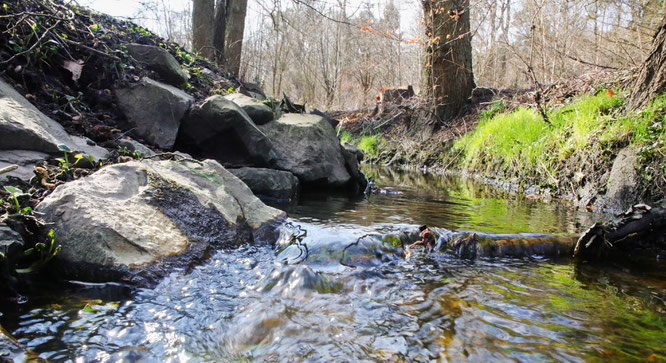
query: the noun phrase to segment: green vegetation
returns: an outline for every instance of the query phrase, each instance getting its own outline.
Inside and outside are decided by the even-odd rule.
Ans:
[[[45,243],[40,242],[34,245],[36,246],[28,249],[24,251],[24,255],[28,256],[34,253],[39,253],[38,260],[31,264],[29,267],[21,269],[16,269],[16,272],[22,274],[36,272],[40,270],[61,251],[62,247],[61,245],[55,246],[55,235],[54,230],[50,229],[48,236],[50,240],[48,250]]]
[[[12,197],[15,202],[16,208],[16,213],[23,214],[29,214],[32,210],[30,207],[22,208],[21,207],[17,197],[22,194],[23,194],[23,191],[19,189],[12,186],[5,186],[4,188]]]
[[[360,149],[364,151],[366,157],[370,157],[377,156],[380,148],[384,141],[383,137],[380,135],[371,135],[369,136],[362,136],[358,142],[357,145]]]
[[[351,133],[347,131],[342,131],[340,134],[340,140],[344,142],[353,143],[353,137]]]
[[[73,163],[69,162],[68,154],[72,152],[72,151],[67,145],[61,144],[57,148],[64,153],[64,159],[59,159],[61,158],[55,159],[59,162],[59,166],[63,173],[71,173],[71,168],[75,166],[80,160],[84,158],[84,156],[80,154],[75,155],[74,157],[76,161]]]
[[[666,107],[666,96],[659,97],[647,108],[639,112],[629,112],[624,109],[624,97],[620,94],[612,96],[605,91],[593,96],[584,96],[564,106],[548,110],[549,123],[544,122],[539,113],[532,108],[519,108],[508,113],[500,113],[501,105],[496,103],[480,115],[482,119],[476,130],[458,140],[454,145],[453,151],[461,153],[461,166],[473,169],[491,168],[496,170],[502,168],[512,173],[530,177],[542,178],[556,183],[555,176],[562,162],[573,155],[582,153],[604,155],[609,151],[613,154],[624,145],[633,144],[643,148],[647,158],[654,157],[655,153],[664,154],[664,111]]]

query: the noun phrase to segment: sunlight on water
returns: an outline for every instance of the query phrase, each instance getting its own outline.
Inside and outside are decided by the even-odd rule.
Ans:
[[[190,272],[175,271],[154,289],[129,290],[121,286],[73,285],[65,291],[36,298],[14,310],[5,309],[0,321],[26,347],[53,361],[353,361],[498,361],[665,360],[666,354],[666,270],[648,272],[609,267],[603,268],[538,258],[464,261],[443,254],[417,255],[405,261],[398,246],[384,245],[367,234],[385,235],[390,230],[424,224],[447,229],[492,232],[545,232],[564,235],[578,233],[594,220],[594,216],[560,203],[547,204],[510,195],[493,193],[490,188],[461,181],[451,177],[437,177],[383,170],[371,170],[379,187],[390,187],[394,194],[379,194],[357,199],[311,196],[288,209],[292,223],[308,233],[294,246],[273,248],[245,246],[234,251],[221,251]],[[308,250],[301,257],[299,247]]]

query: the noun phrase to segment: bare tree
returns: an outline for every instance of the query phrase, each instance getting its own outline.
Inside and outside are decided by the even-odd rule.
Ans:
[[[214,5],[214,0],[193,0],[192,5],[192,30],[193,34],[192,39],[192,50],[208,58],[213,58],[213,53],[210,48],[211,44],[213,18],[215,3]]]
[[[440,1],[422,0],[426,26],[425,63],[423,71],[424,84],[423,92],[430,96],[434,103],[434,113],[441,120],[445,121],[458,115],[462,108],[467,102],[475,86],[472,69],[472,53],[470,23],[470,11],[469,0],[446,0]]]
[[[224,53],[226,60],[226,70],[232,73],[238,75],[240,70],[241,55],[243,43],[243,38],[245,26],[245,20],[247,8],[247,0],[227,0],[225,42]]]

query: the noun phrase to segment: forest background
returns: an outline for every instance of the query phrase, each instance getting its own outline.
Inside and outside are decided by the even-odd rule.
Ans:
[[[430,40],[426,35],[426,24],[421,0],[248,0],[239,77],[243,80],[257,83],[270,95],[279,98],[284,92],[296,101],[327,110],[354,110],[374,106],[375,96],[383,88],[409,84],[421,92],[423,67],[428,65],[423,53]],[[533,87],[535,83],[548,84],[595,70],[623,71],[639,66],[651,49],[652,36],[666,9],[664,0],[471,0],[468,10],[471,18],[472,55],[474,79],[477,86],[516,89]],[[189,49],[192,45],[192,2],[185,0],[147,0],[136,2],[117,0],[83,0],[79,3],[113,15],[126,17]]]

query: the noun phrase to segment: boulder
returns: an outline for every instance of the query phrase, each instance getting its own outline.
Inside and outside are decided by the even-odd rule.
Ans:
[[[246,82],[242,82],[239,88],[239,92],[249,97],[262,101],[267,99],[266,95],[259,85],[254,83]]]
[[[57,145],[65,144],[72,150],[90,155],[97,159],[103,158],[107,155],[107,151],[101,147],[95,146],[93,142],[84,138],[69,135],[61,125],[44,114],[40,111],[10,85],[0,79],[0,150],[23,150],[27,150],[53,154],[62,154]]]
[[[620,151],[613,163],[607,185],[607,192],[600,200],[595,207],[602,209],[607,209],[616,212],[620,212],[625,210],[631,206],[631,204],[637,201],[638,197],[636,186],[637,179],[636,168],[638,156],[636,149],[629,147]]]
[[[4,179],[6,177],[15,177],[24,180],[28,180],[34,176],[33,169],[41,162],[49,158],[49,154],[41,152],[28,150],[2,150],[0,153],[0,169],[13,165],[17,165],[18,168],[9,172],[0,174],[0,179]]]
[[[142,285],[152,284],[175,268],[186,267],[209,254],[212,249],[233,247],[247,243],[272,243],[276,240],[279,226],[285,218],[285,213],[263,204],[243,182],[214,161],[206,160],[202,163],[186,161],[157,161],[143,160],[108,166],[89,176],[60,186],[35,208],[54,229],[57,243],[62,245],[62,251],[52,262],[55,272],[66,278],[90,281],[105,281],[120,280]]]
[[[289,171],[298,177],[302,183],[334,187],[342,187],[352,179],[346,169],[345,163],[335,131],[325,119],[317,115],[301,114],[285,114],[278,120],[259,127],[271,140],[278,156],[276,162],[277,168]]]
[[[22,237],[16,232],[3,222],[4,223],[0,223],[0,251],[4,254],[6,259],[14,261],[21,256],[24,248],[24,243]]]
[[[356,158],[357,162],[357,163],[361,163],[363,161],[364,157],[364,151],[356,146],[352,144],[342,140],[341,144],[342,148],[350,154],[354,156]]]
[[[274,115],[272,109],[259,100],[240,93],[236,93],[225,96],[225,99],[232,101],[242,108],[256,125],[262,125],[274,120]]]
[[[141,157],[150,157],[156,155],[152,150],[137,141],[128,139],[122,139],[118,141],[118,145],[122,148],[127,148],[130,153],[138,152]]]
[[[16,290],[17,280],[13,275],[13,271],[19,259],[23,256],[24,246],[24,241],[20,235],[3,222],[0,222],[0,295],[0,300],[11,298],[16,296]],[[2,348],[1,337],[0,335],[0,351]],[[0,352],[0,358],[2,358],[2,353]]]
[[[184,115],[194,101],[193,97],[178,89],[169,85],[144,77],[139,83],[133,84],[126,88],[116,89],[117,104],[122,112],[133,126],[138,134],[147,141],[163,149],[171,149],[174,145],[179,128]]]
[[[177,87],[187,82],[188,78],[178,62],[167,50],[156,46],[137,44],[129,44],[127,47],[128,53],[140,63],[150,70],[154,71],[158,75],[160,80]]]
[[[235,103],[221,96],[217,95],[207,98],[202,104],[193,106],[188,116],[184,121],[180,130],[178,143],[179,149],[185,150],[193,155],[218,160],[226,166],[270,166],[274,163],[275,155],[271,141],[252,121],[246,112]]]
[[[298,179],[291,172],[262,168],[247,168],[229,169],[230,172],[240,179],[259,197],[267,197],[282,200],[292,200],[296,196],[299,185]]]
[[[355,194],[359,194],[366,190],[368,183],[366,178],[360,169],[360,163],[364,156],[363,151],[354,145],[346,142],[341,142],[341,151],[345,161],[345,165],[347,172],[352,176],[352,182],[350,185],[351,192]]]

